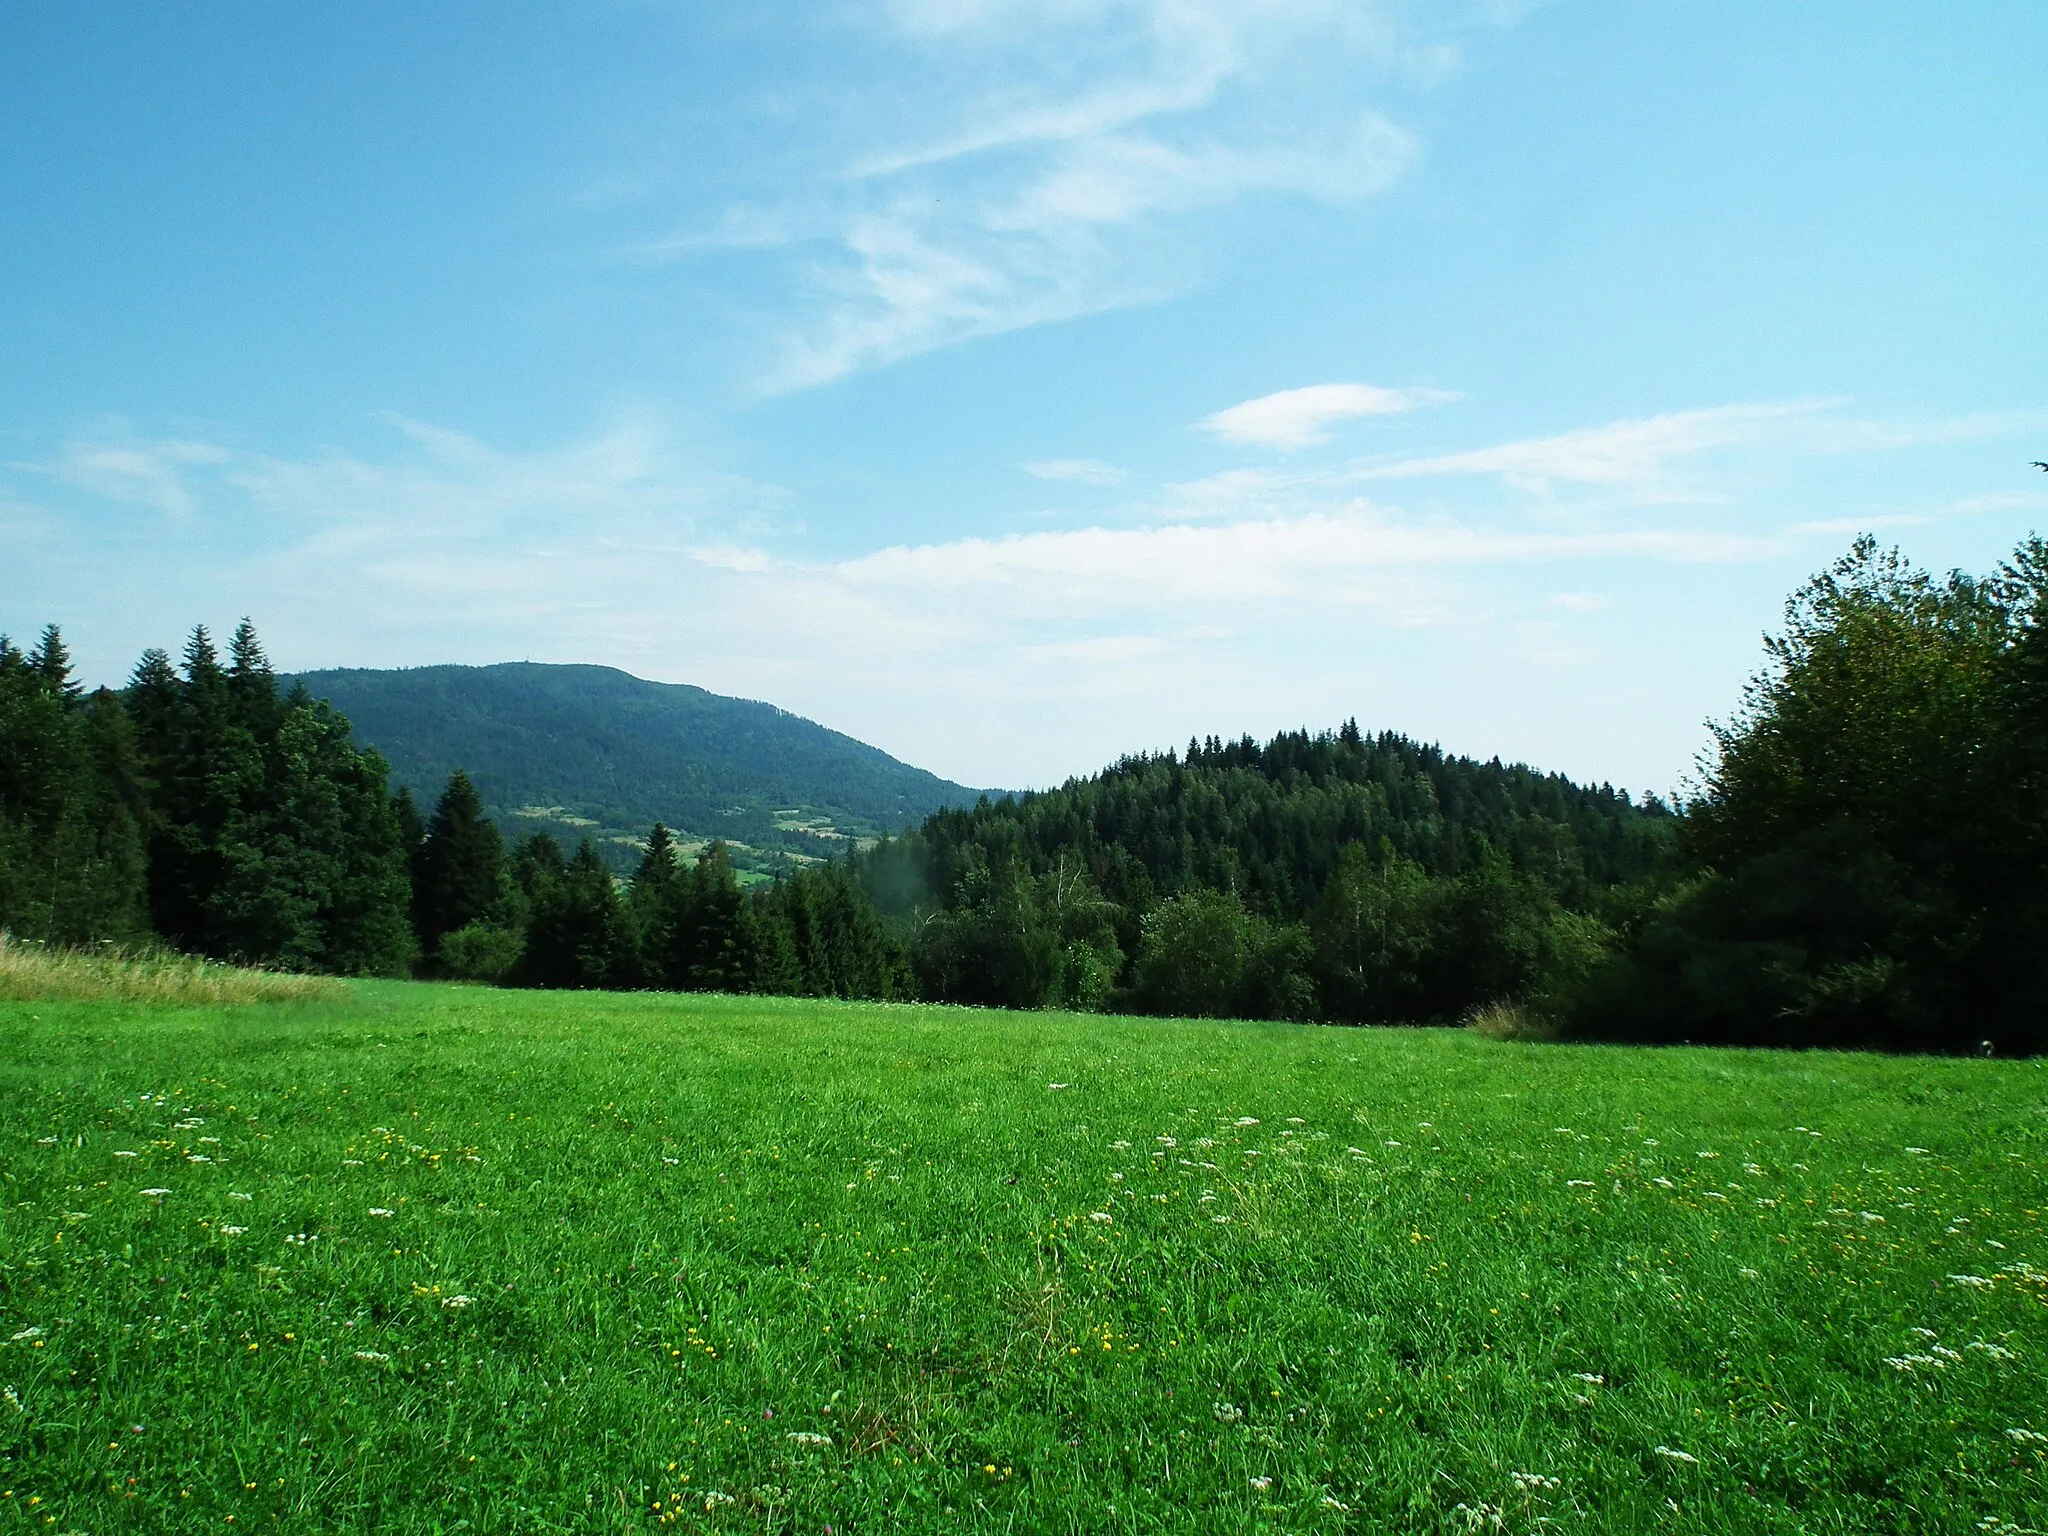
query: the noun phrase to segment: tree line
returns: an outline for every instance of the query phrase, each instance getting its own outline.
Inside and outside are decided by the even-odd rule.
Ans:
[[[568,854],[544,832],[506,844],[460,770],[425,817],[329,705],[279,685],[246,621],[221,662],[202,628],[181,659],[147,652],[125,690],[82,693],[54,628],[26,653],[0,639],[0,927],[57,943],[156,939],[207,956],[347,974],[421,974],[526,986],[707,990],[1363,1023],[1447,1022],[1506,1007],[1535,1031],[1564,1037],[2037,1052],[2048,1040],[2048,546],[2031,539],[1989,578],[1934,577],[1867,539],[1793,597],[1739,715],[1719,727],[1698,793],[1678,806],[1346,726],[1141,755],[1055,789],[936,813],[910,833],[747,890],[717,841],[685,848],[664,825],[651,828],[631,881],[618,881],[588,839]]]

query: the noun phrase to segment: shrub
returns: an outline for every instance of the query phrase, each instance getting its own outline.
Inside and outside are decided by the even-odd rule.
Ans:
[[[521,957],[524,936],[515,929],[478,920],[442,935],[438,951],[439,969],[451,979],[496,984],[501,983]]]

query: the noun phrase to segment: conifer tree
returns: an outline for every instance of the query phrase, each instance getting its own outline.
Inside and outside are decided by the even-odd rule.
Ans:
[[[431,959],[443,936],[489,915],[500,902],[504,850],[497,826],[482,815],[482,799],[465,772],[453,772],[429,821],[419,849],[413,893],[414,924],[422,950]]]
[[[0,927],[20,936],[70,944],[102,939],[129,940],[143,936],[140,788],[122,712],[103,695],[87,700],[70,675],[69,659],[57,627],[51,626],[26,656],[0,636]]]
[[[587,837],[560,872],[535,885],[524,947],[512,977],[518,984],[546,988],[600,988],[632,984],[636,963],[631,934],[610,872]],[[531,866],[536,873],[544,866],[545,855],[540,853]]]
[[[674,990],[687,989],[687,962],[677,965],[675,953],[678,928],[683,921],[689,895],[673,835],[663,823],[656,823],[651,829],[627,896],[627,910],[648,985]]]

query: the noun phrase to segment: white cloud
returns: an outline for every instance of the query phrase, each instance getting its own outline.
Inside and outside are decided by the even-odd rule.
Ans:
[[[28,467],[66,485],[122,503],[147,507],[174,517],[190,516],[198,505],[188,483],[191,471],[221,464],[229,457],[225,450],[204,442],[169,440],[151,443],[75,440],[66,444],[56,460]]]
[[[1342,510],[1210,526],[1175,524],[1144,528],[1085,528],[889,548],[839,564],[831,574],[852,585],[957,598],[981,606],[1007,599],[1029,614],[1130,612],[1215,603],[1353,601],[1374,591],[1358,584],[1416,566],[1454,566],[1633,556],[1692,562],[1743,559],[1770,547],[1762,541],[1742,536],[1660,530],[1552,533],[1413,521],[1361,503]]]
[[[1127,470],[1093,459],[1052,459],[1028,462],[1020,466],[1028,475],[1045,480],[1104,486],[1114,486],[1126,483],[1130,478]]]
[[[1582,593],[1567,592],[1553,594],[1547,601],[1549,606],[1570,612],[1584,614],[1600,611],[1608,606],[1608,600],[1604,596]]]
[[[1391,388],[1359,383],[1329,383],[1285,390],[1255,398],[1212,414],[1199,424],[1202,428],[1229,441],[1287,450],[1329,442],[1331,424],[1345,420],[1398,413],[1459,398],[1453,393],[1429,388]]]
[[[1780,432],[1785,423],[1813,416],[1833,403],[1816,399],[1784,402],[1735,404],[1623,421],[1461,453],[1398,461],[1370,470],[1370,478],[1469,475],[1496,475],[1539,488],[1555,481],[1601,486],[1640,485],[1653,481],[1672,461],[1714,449],[1754,445]]]
[[[576,441],[516,452],[441,426],[393,417],[385,448],[279,455],[194,441],[82,436],[36,469],[33,501],[0,478],[0,518],[69,530],[114,501],[172,514],[126,518],[116,539],[14,539],[0,563],[0,609],[64,623],[102,681],[121,676],[143,645],[173,643],[194,618],[225,624],[248,611],[283,666],[508,660],[592,661],[777,703],[968,783],[1040,782],[1197,731],[1324,724],[1349,714],[1429,735],[1460,725],[1457,745],[1655,785],[1654,762],[1684,763],[1696,721],[1727,705],[1759,625],[1812,561],[1793,512],[1871,504],[1964,527],[1949,468],[1936,465],[1921,501],[1906,500],[1905,454],[1955,456],[1951,437],[1928,427],[1916,447],[1841,456],[1857,435],[1847,417],[1744,407],[1625,423],[1490,449],[1489,474],[1572,462],[1596,495],[1534,502],[1455,475],[1413,503],[1357,497],[1358,481],[1386,465],[1240,469],[1146,491],[1088,526],[890,544],[829,560],[803,548],[782,490],[694,462],[654,416],[632,416]],[[1660,484],[1673,465],[1747,430],[1745,456],[1700,467],[1711,490],[1766,484],[1674,515]],[[1596,651],[1566,636],[1624,582],[1630,598]],[[1983,511],[2020,528],[2035,491],[2030,473]],[[1046,459],[1033,467],[1081,485],[1115,466]],[[1998,484],[1977,469],[2005,445],[1967,456],[1969,487]],[[1713,667],[1674,661],[1686,645],[1719,647]],[[1805,460],[1830,499],[1784,477]]]
[[[853,38],[867,67],[835,105],[836,162],[813,144],[814,172],[791,181],[787,157],[776,160],[774,192],[746,197],[681,234],[637,247],[642,256],[675,258],[716,248],[783,253],[794,300],[761,385],[770,391],[800,388],[964,340],[1167,297],[1198,283],[1209,264],[1214,220],[1258,196],[1346,204],[1377,194],[1405,174],[1419,147],[1378,100],[1391,80],[1424,84],[1447,71],[1457,51],[1395,0],[1048,0],[1039,4],[903,4],[855,13]],[[1462,14],[1439,30],[1510,24],[1513,16]]]

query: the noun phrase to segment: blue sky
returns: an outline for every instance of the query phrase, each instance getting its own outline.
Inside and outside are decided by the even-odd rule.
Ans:
[[[286,667],[576,659],[770,700],[972,784],[1044,785],[1131,751],[1346,718],[1639,789],[1672,790],[1738,694],[1788,591],[1868,528],[1930,566],[1987,569],[2047,518],[2048,250],[2048,9],[2036,4],[1301,0],[874,0],[874,4],[196,4],[0,9],[0,628],[61,621],[88,676],[118,682],[141,648],[249,614]]]

